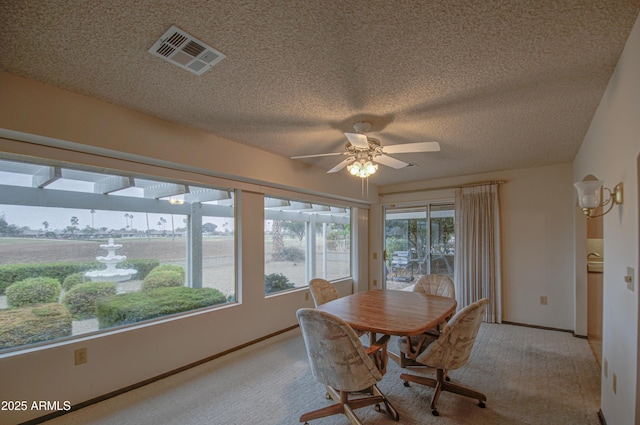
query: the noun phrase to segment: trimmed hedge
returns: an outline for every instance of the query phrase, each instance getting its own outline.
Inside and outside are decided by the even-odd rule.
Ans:
[[[182,266],[173,264],[163,264],[165,265],[160,265],[154,268],[149,274],[150,275],[158,272],[171,271],[179,273],[184,281],[186,274],[185,270]]]
[[[44,341],[49,341],[72,335],[72,319],[70,314],[66,307],[58,303],[51,303],[38,306],[3,310],[0,310],[0,349],[14,347]]]
[[[48,277],[38,277],[34,278],[28,278],[10,285],[6,290],[7,302],[10,307],[20,307],[24,306],[57,302],[61,292],[61,287],[60,283],[57,279]]]
[[[141,291],[147,291],[155,288],[184,286],[184,276],[179,273],[178,271],[168,270],[155,271],[155,268],[144,280],[141,285]]]
[[[177,313],[227,302],[226,298],[219,290],[211,288],[190,288],[181,286],[175,287],[154,288],[143,292],[134,292],[115,295],[98,301],[97,306],[97,314],[100,329],[129,324]]]
[[[76,320],[80,320],[95,316],[96,312],[96,303],[101,299],[116,294],[116,284],[113,282],[92,282],[79,284],[70,289],[65,295],[62,302],[68,309],[72,316]]]
[[[96,261],[83,263],[71,262],[32,263],[0,265],[0,295],[4,294],[7,287],[14,283],[28,278],[39,277],[49,277],[57,279],[59,282],[63,282],[68,276],[72,274],[94,270],[105,269],[104,265]],[[152,259],[131,259],[119,264],[117,268],[132,268],[137,270],[136,279],[142,280],[147,276],[150,271],[159,266],[159,261]]]
[[[77,272],[79,273],[74,273],[70,275],[65,278],[62,284],[62,288],[66,291],[68,291],[77,285],[91,282],[90,278],[84,276],[84,272]]]

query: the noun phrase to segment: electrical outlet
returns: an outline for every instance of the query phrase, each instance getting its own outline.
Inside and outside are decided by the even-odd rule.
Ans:
[[[377,281],[375,278],[373,281],[373,286],[377,286]]]
[[[373,260],[377,260],[378,256],[377,252],[373,252],[372,256]]]
[[[540,305],[547,305],[547,296],[540,296]]]
[[[634,291],[635,282],[634,273],[634,268],[630,267],[627,267],[627,272],[624,278],[625,281],[627,285],[627,289],[631,290],[629,291]]]
[[[78,365],[82,364],[87,363],[88,359],[87,354],[87,349],[85,348],[79,348],[81,349],[77,349],[74,351],[74,355],[75,365]]]

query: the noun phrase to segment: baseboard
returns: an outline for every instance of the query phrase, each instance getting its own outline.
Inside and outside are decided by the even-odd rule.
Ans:
[[[549,330],[570,333],[579,338],[586,338],[586,336],[577,335],[573,330],[572,330],[550,327],[536,325],[519,323],[517,322],[504,321],[501,323],[506,324],[510,324],[510,325],[526,327],[545,330]]]
[[[605,419],[604,415],[601,409],[599,409],[598,412],[598,417],[601,425],[607,425],[607,423]]]
[[[70,410],[66,411],[58,411],[24,422],[18,425],[35,425],[86,407],[144,386],[176,374],[226,355],[284,333],[299,327],[299,325],[294,325],[289,327],[249,342],[232,348],[171,371],[162,374],[137,383],[109,393],[72,406]]]

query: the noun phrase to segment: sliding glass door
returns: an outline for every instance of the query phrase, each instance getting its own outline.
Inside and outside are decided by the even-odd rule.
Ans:
[[[455,245],[453,204],[430,204],[424,206],[399,208],[389,207],[385,208],[385,284],[387,289],[403,289],[411,287],[420,276],[427,274],[444,274],[453,278],[454,250]]]

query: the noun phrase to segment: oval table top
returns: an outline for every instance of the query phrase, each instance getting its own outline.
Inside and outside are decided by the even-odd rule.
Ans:
[[[321,305],[317,309],[330,313],[346,321],[352,328],[369,332],[390,335],[404,336],[417,335],[432,329],[456,311],[457,303],[455,299],[433,295],[428,295],[416,292],[393,290],[369,290],[348,295]]]

